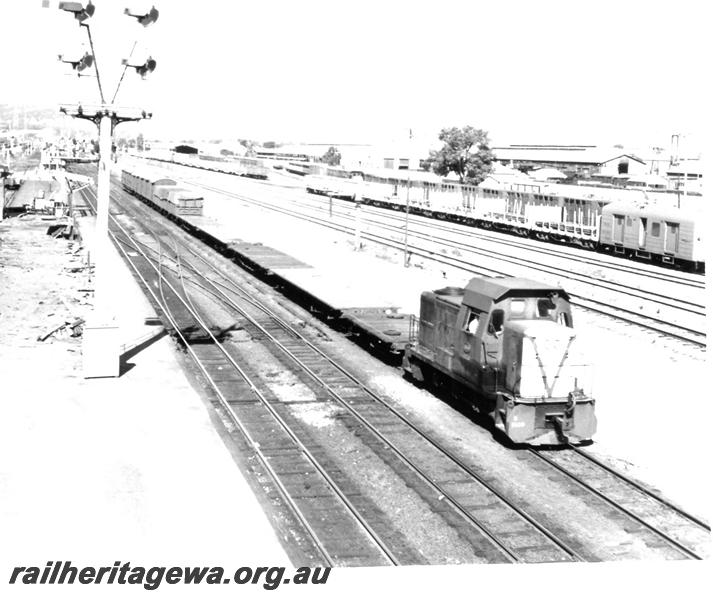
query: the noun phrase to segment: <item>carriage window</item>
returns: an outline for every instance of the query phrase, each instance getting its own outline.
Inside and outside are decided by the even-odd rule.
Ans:
[[[559,318],[558,319],[560,324],[565,326],[567,327],[571,327],[569,314],[563,312],[559,314]]]
[[[516,316],[520,316],[524,315],[526,303],[524,299],[512,299],[510,302],[510,307],[511,315]]]
[[[660,235],[661,224],[658,222],[654,222],[653,224],[652,222],[651,232],[651,236],[654,237],[659,237]]]

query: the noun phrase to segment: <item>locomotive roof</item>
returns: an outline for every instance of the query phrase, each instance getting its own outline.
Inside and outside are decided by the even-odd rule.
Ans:
[[[562,288],[549,285],[523,278],[514,277],[492,278],[483,278],[473,278],[466,287],[463,299],[463,304],[482,311],[489,311],[492,303],[497,302],[508,296],[527,297],[545,295],[554,292],[568,300],[568,296]]]

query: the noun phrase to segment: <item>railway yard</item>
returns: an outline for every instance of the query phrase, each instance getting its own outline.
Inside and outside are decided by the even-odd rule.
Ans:
[[[298,178],[281,172],[259,180],[126,156],[113,168],[109,231],[114,245],[115,293],[124,353],[121,376],[114,380],[81,380],[80,321],[91,311],[93,279],[85,261],[96,204],[94,186],[83,186],[72,194],[72,229],[82,235],[75,241],[44,235],[53,218],[30,214],[0,223],[3,285],[17,290],[2,312],[13,325],[3,360],[19,369],[22,361],[41,354],[69,376],[52,375],[46,385],[86,421],[116,419],[129,431],[141,422],[130,458],[101,449],[97,461],[116,461],[102,480],[105,490],[132,485],[97,518],[121,516],[110,528],[126,544],[134,528],[146,536],[168,526],[169,516],[142,524],[163,500],[154,477],[174,452],[197,471],[196,490],[170,488],[180,498],[170,514],[199,510],[220,533],[217,553],[248,518],[262,556],[299,565],[358,566],[706,559],[710,554],[704,450],[709,413],[699,410],[706,357],[706,291],[705,276],[416,215],[308,193]],[[458,288],[479,277],[507,278],[498,281],[535,281],[567,292],[578,337],[594,367],[593,388],[597,426],[592,443],[570,445],[564,431],[558,445],[515,445],[482,413],[476,413],[437,379],[420,384],[401,370],[401,354],[414,341],[421,291]],[[129,177],[149,167],[191,191],[183,198],[203,198],[203,214],[160,215],[154,203],[141,199]],[[81,448],[100,441],[73,427],[47,402],[38,406],[78,440],[67,458],[91,467]],[[128,466],[150,450],[154,426],[165,447],[148,470]],[[41,488],[6,471],[3,478],[26,490]],[[34,284],[24,284],[32,261],[42,258]],[[66,323],[50,333],[42,326],[63,315]],[[42,427],[38,438],[59,441],[60,435]],[[36,248],[30,262],[23,262],[21,247]],[[91,166],[73,165],[73,172],[92,176]],[[32,420],[32,412],[14,407],[15,417]],[[106,446],[118,448],[120,441],[107,431]],[[229,505],[236,501],[245,509],[241,519]],[[99,406],[91,406],[95,394],[106,394]],[[71,495],[58,498],[61,507],[71,503]],[[15,439],[6,431],[6,452]],[[207,540],[205,531],[190,534]]]
[[[360,600],[373,597],[512,599],[698,598],[710,595],[711,529],[709,358],[711,210],[707,204],[704,69],[706,22],[696,3],[672,7],[642,2],[597,4],[582,14],[566,3],[245,3],[45,1],[3,7],[4,86],[0,108],[0,599],[111,597],[233,598],[275,592]]]

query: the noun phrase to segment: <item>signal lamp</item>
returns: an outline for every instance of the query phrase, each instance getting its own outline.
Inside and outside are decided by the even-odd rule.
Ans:
[[[73,69],[79,72],[83,71],[83,70],[92,66],[94,62],[94,56],[87,51],[82,57],[75,61],[71,60],[65,60],[63,55],[58,55],[59,60],[66,63],[71,64]]]
[[[140,24],[146,27],[157,21],[159,15],[159,11],[153,5],[151,9],[148,13],[140,14],[132,13],[129,8],[124,9],[124,14],[128,15],[137,19]]]
[[[85,7],[81,2],[59,2],[59,9],[68,12],[73,13],[75,18],[81,23],[91,17],[95,11],[95,7],[90,0]]]
[[[153,72],[156,67],[156,61],[152,57],[148,57],[146,61],[142,64],[130,64],[127,59],[123,59],[122,62],[123,65],[134,68],[141,77],[143,79],[145,79],[147,74]]]

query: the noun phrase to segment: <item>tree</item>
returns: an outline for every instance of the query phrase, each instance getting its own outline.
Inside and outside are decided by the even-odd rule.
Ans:
[[[144,150],[144,137],[142,133],[139,133],[136,138],[136,148],[139,152]]]
[[[461,183],[477,184],[484,180],[490,171],[494,156],[490,149],[488,136],[486,131],[469,126],[463,128],[453,127],[442,129],[438,139],[444,143],[440,150],[430,152],[426,165],[438,175],[446,176],[452,171],[458,175]]]
[[[326,163],[331,166],[335,166],[341,164],[341,155],[337,149],[332,145],[325,153],[321,158],[321,162]]]

